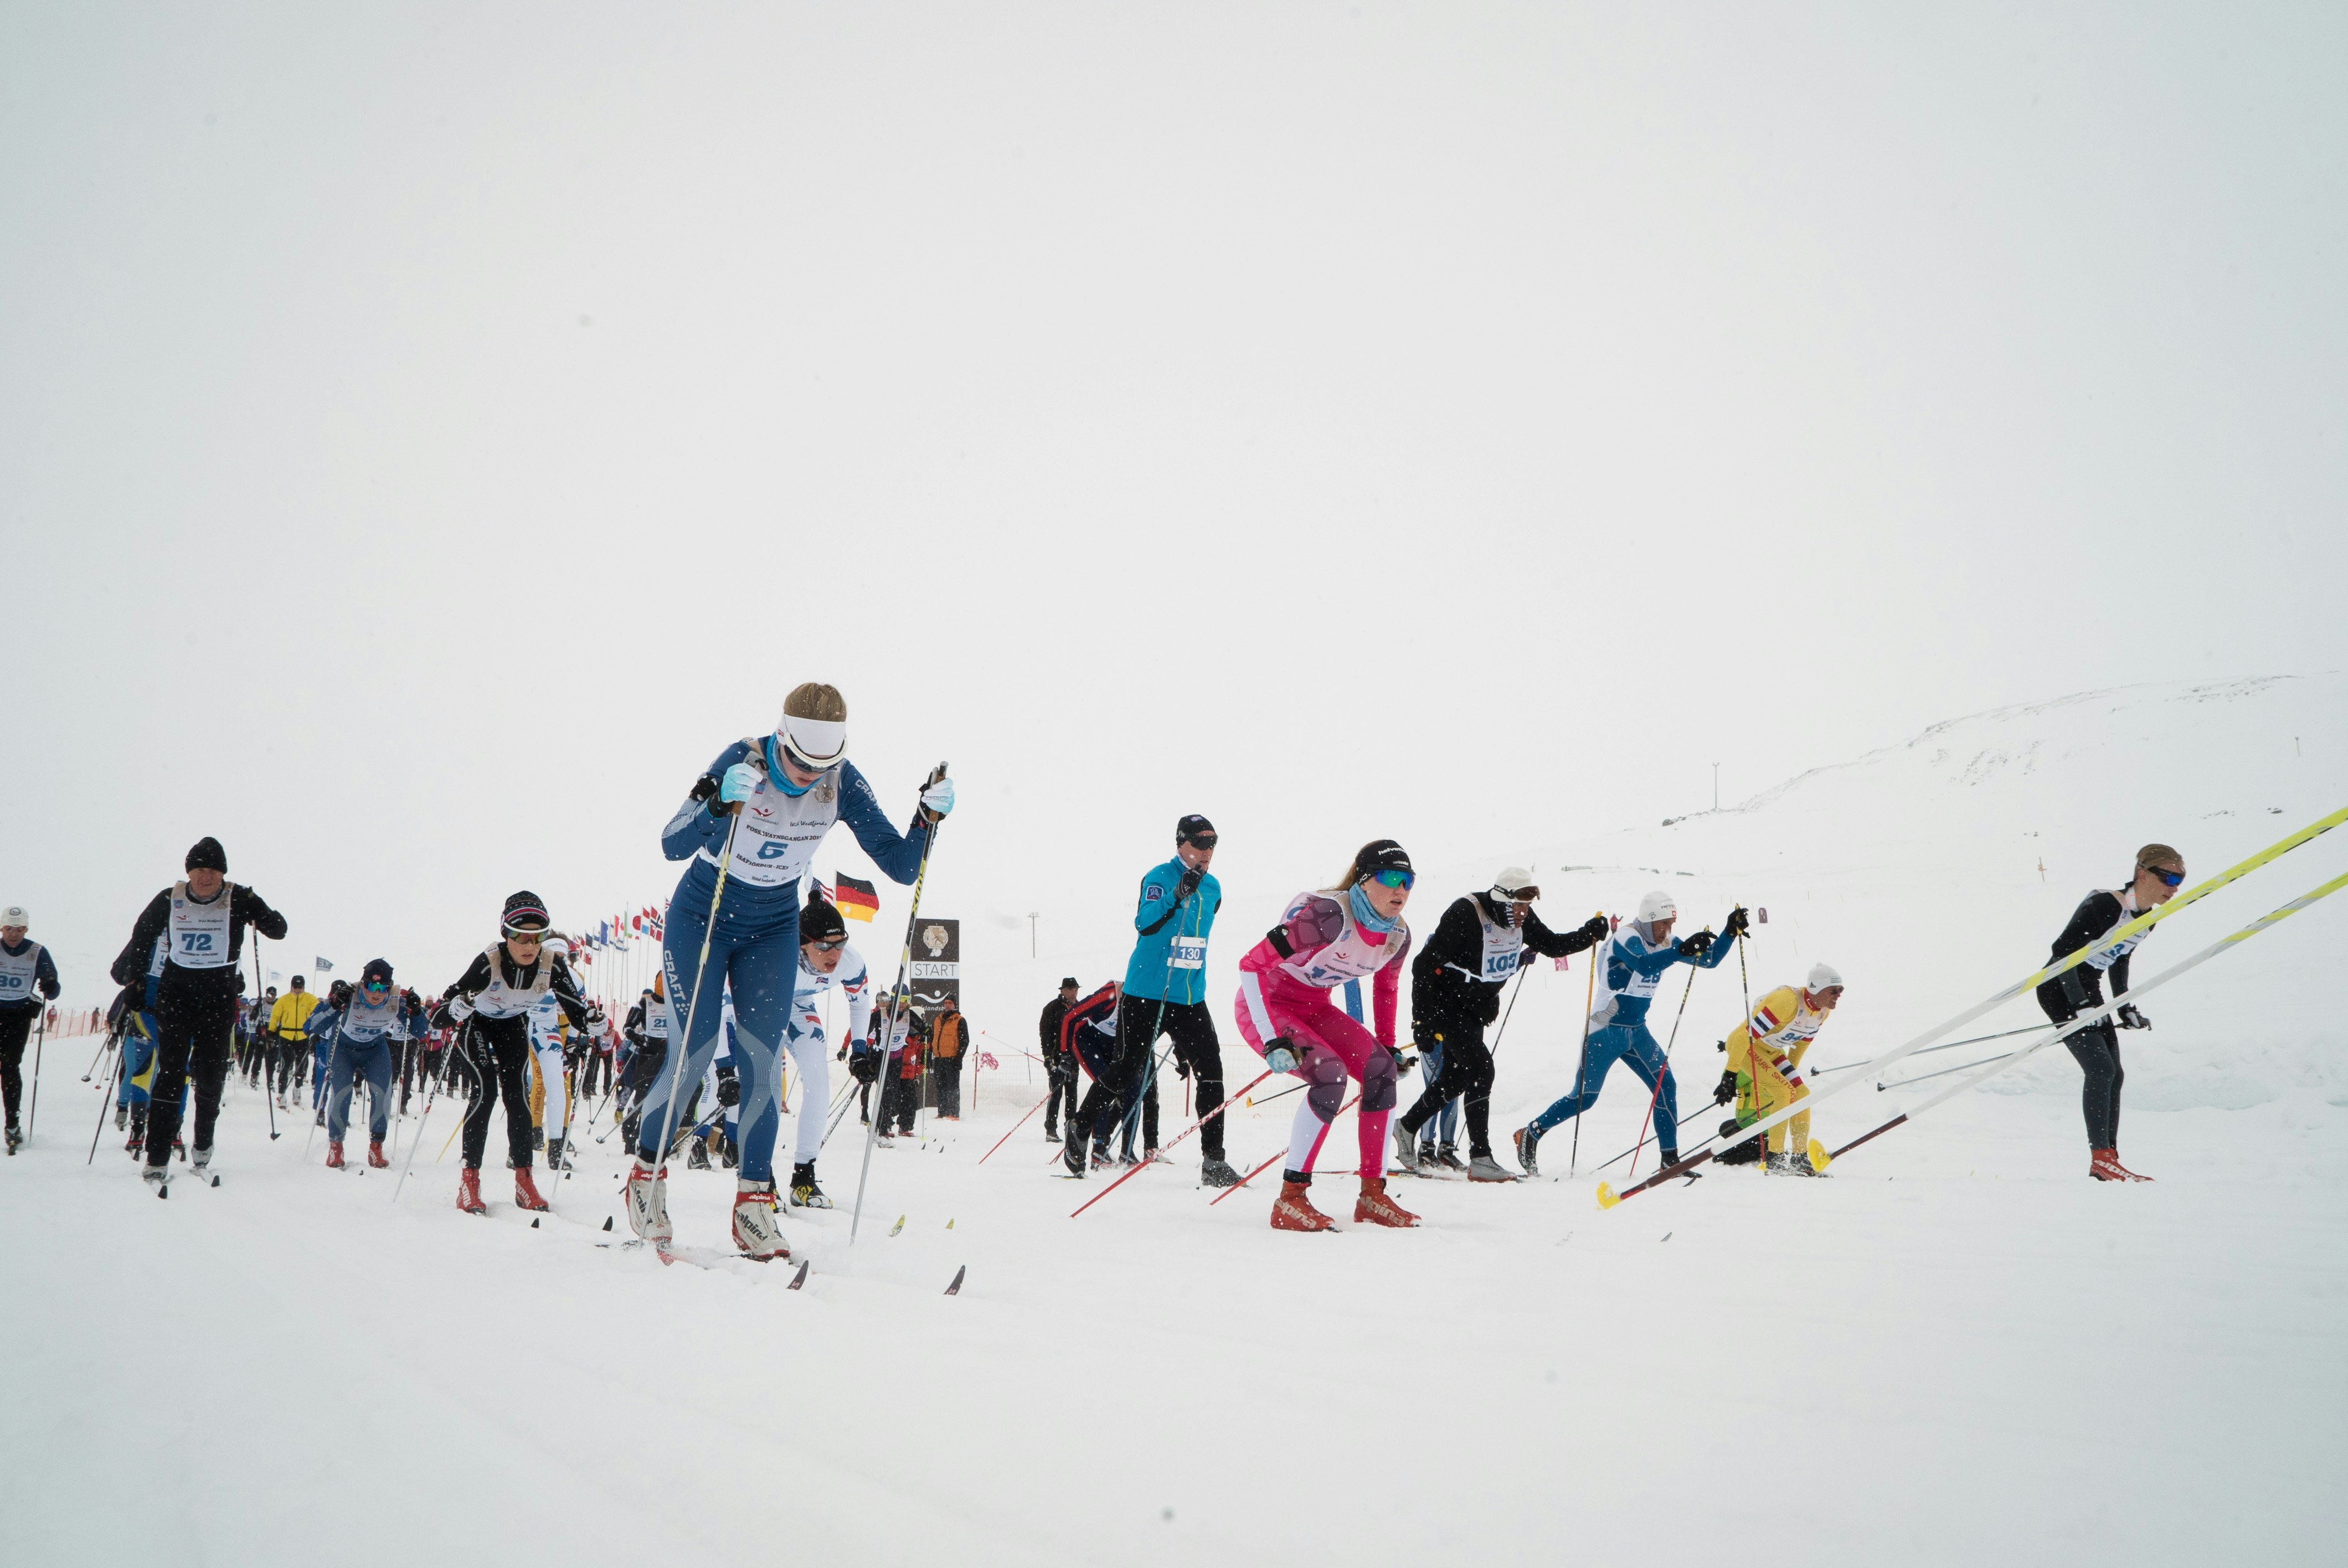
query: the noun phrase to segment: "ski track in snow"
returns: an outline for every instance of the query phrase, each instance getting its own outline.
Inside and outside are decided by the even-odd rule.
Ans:
[[[1269,1178],[1210,1209],[1194,1139],[1077,1220],[1104,1179],[1058,1180],[1037,1120],[976,1162],[1042,1091],[1011,1054],[1059,973],[1122,968],[1121,938],[1084,960],[972,958],[965,1002],[1012,1071],[982,1076],[973,1114],[925,1145],[876,1152],[861,1239],[847,1245],[861,1142],[847,1125],[822,1162],[834,1212],[782,1211],[794,1263],[664,1268],[648,1251],[598,1246],[625,1161],[582,1136],[575,1176],[542,1185],[562,1215],[532,1231],[492,1153],[487,1220],[458,1214],[444,1102],[401,1203],[390,1201],[415,1122],[400,1122],[393,1171],[327,1173],[296,1112],[273,1145],[258,1095],[231,1088],[212,1191],[183,1177],[157,1203],[108,1122],[94,1168],[82,1164],[100,1086],[77,1083],[87,1036],[49,1042],[36,1142],[0,1169],[13,1419],[0,1425],[0,1563],[637,1564],[719,1553],[848,1563],[1193,1563],[1604,1562],[2157,1563],[2330,1559],[2330,1489],[2348,1443],[2348,1042],[2329,1007],[2348,909],[2324,904],[2160,994],[2154,1032],[2130,1036],[2122,1156],[2157,1183],[2119,1188],[2085,1181],[2075,1070],[2059,1050],[1799,1182],[1722,1168],[1601,1214],[1589,1177],[1502,1187],[1396,1181],[1416,1232],[1350,1225],[1353,1118],[1332,1131],[1314,1194],[1342,1235],[1271,1233]],[[1774,909],[1750,951],[1754,994],[1830,957],[1853,982],[1811,1065],[1863,1060],[2034,968],[2066,912],[2147,836],[2168,836],[2207,874],[2348,800],[2348,761],[2329,754],[2344,683],[2317,678],[2095,693],[1976,715],[1723,811],[1542,849],[1551,922],[1629,905],[1663,873],[1694,927],[1740,899]],[[1570,1084],[1586,973],[1533,970],[1498,1053],[1495,1141]],[[2161,927],[2137,960],[2157,968],[2342,868],[2336,834]],[[1742,999],[1735,961],[1696,979],[1674,1055],[1684,1112],[1704,1100]],[[676,1171],[670,1203],[682,1243],[725,1252],[733,1173]],[[1252,886],[1231,852],[1210,983],[1220,999],[1251,930],[1293,889]],[[1428,845],[1417,920],[1523,848]],[[1617,1072],[1581,1138],[1583,1172],[1633,1143],[1646,1096]],[[1295,1098],[1232,1113],[1231,1156],[1244,1170],[1283,1144]],[[1818,1108],[1818,1136],[1838,1146],[1906,1102],[1864,1085]],[[1219,1011],[1229,1081],[1251,1060]],[[1983,1032],[2033,1020],[2026,999],[1981,1020]],[[1184,1126],[1182,1084],[1167,1080],[1165,1130]],[[2004,1043],[1920,1060],[1911,1071],[1989,1055]],[[1570,1126],[1542,1147],[1551,1173],[1568,1160]],[[1129,885],[1126,865],[1078,868]]]

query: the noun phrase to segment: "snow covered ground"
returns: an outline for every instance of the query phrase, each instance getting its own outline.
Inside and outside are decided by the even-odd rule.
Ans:
[[[0,1423],[0,1559],[12,1563],[632,1563],[682,1557],[998,1563],[1612,1561],[2171,1563],[2330,1556],[2330,1492],[2348,1444],[2348,1081],[2330,993],[2348,908],[2322,905],[2178,984],[2134,1038],[2123,1153],[2154,1185],[2088,1183],[2072,1068],[2059,1053],[1850,1155],[1822,1183],[1725,1170],[1601,1214],[1584,1176],[1496,1189],[1398,1182],[1425,1228],[1302,1238],[1265,1228],[1268,1191],[1209,1206],[1191,1143],[1076,1221],[1098,1183],[1062,1180],[1034,1121],[977,1163],[1035,1095],[1012,1051],[1064,961],[974,963],[967,992],[1009,1071],[985,1076],[974,1115],[874,1158],[870,1212],[852,1251],[846,1212],[785,1223],[812,1276],[733,1262],[708,1272],[601,1247],[622,1161],[596,1148],[534,1231],[491,1166],[488,1220],[458,1215],[444,1104],[400,1204],[389,1173],[326,1173],[294,1125],[272,1144],[258,1096],[234,1091],[221,1132],[222,1186],[149,1197],[108,1123],[93,1169],[82,1163],[98,1097],[76,1081],[89,1046],[48,1051],[38,1141],[0,1171],[11,1419]],[[1859,1061],[2028,972],[2081,893],[2118,879],[2137,842],[2167,837],[2206,874],[2348,801],[2337,676],[2220,688],[2150,687],[1974,717],[1717,814],[1552,845],[1538,854],[1552,918],[1627,906],[1661,876],[1698,923],[1738,898],[1772,908],[1753,948],[1756,989],[1831,956],[1852,986],[1815,1060]],[[1509,1127],[1566,1086],[1586,971],[1531,975],[1500,1051],[1495,1126]],[[2334,835],[2161,927],[2139,959],[2146,975],[2348,865]],[[1740,1006],[1734,964],[1696,979],[1675,1053],[1691,1102],[1717,1072],[1712,1044]],[[1418,920],[1534,845],[1423,845]],[[1216,986],[1291,888],[1256,886],[1230,856]],[[721,1245],[730,1173],[679,1173],[672,1201],[683,1239]],[[1644,1099],[1619,1076],[1582,1133],[1584,1169],[1632,1143]],[[1234,1114],[1232,1158],[1251,1166],[1283,1140],[1292,1098]],[[1820,1136],[1841,1143],[1901,1102],[1869,1084],[1819,1108]],[[856,1190],[851,1124],[822,1162],[842,1203]],[[1128,886],[1140,866],[1097,865],[1102,883]]]

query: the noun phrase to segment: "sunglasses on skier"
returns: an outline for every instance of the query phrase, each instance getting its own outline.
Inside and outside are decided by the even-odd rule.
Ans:
[[[1182,841],[1196,848],[1204,851],[1212,851],[1219,842],[1218,835],[1213,833],[1202,833],[1190,835]]]
[[[835,951],[847,946],[848,939],[844,935],[837,938],[816,940],[808,944],[819,951],[826,952]]]
[[[544,927],[507,927],[504,931],[508,939],[518,945],[537,945],[542,943],[544,937]]]
[[[2139,866],[2138,870],[2150,874],[2164,886],[2172,889],[2178,887],[2185,879],[2185,875],[2182,871],[2173,872],[2162,867],[2151,866]]]
[[[380,996],[391,989],[389,981],[365,981],[362,988],[370,995]]]
[[[1371,880],[1383,886],[1392,889],[1407,889],[1415,884],[1415,872],[1398,868],[1387,868],[1376,872],[1372,876]]]

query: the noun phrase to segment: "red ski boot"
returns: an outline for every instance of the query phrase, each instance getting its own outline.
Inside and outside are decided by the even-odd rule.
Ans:
[[[478,1167],[468,1167],[461,1172],[458,1204],[460,1210],[469,1214],[486,1214],[486,1205],[481,1197],[479,1187],[479,1173]]]
[[[531,1168],[519,1165],[514,1172],[514,1187],[516,1206],[528,1211],[547,1211],[550,1206],[535,1187]]]
[[[2098,1181],[2124,1182],[2130,1179],[2130,1175],[2118,1164],[2115,1149],[2091,1149],[2090,1176]]]
[[[1364,1176],[1354,1215],[1355,1223],[1367,1223],[1400,1228],[1416,1227],[1419,1222],[1417,1215],[1403,1209],[1385,1194],[1385,1178]]]
[[[2116,1146],[2104,1152],[2110,1168],[2117,1173],[2118,1179],[2134,1182],[2150,1182],[2152,1178],[2132,1172],[2119,1163]]]
[[[1271,1213],[1271,1227],[1281,1230],[1309,1233],[1334,1230],[1334,1220],[1317,1209],[1310,1203],[1307,1182],[1283,1181]]]
[[[381,1140],[372,1140],[369,1144],[367,1154],[367,1163],[372,1167],[380,1169],[388,1167],[389,1162],[386,1155]]]
[[[336,1140],[329,1143],[325,1163],[327,1169],[344,1169],[345,1164],[342,1141]]]

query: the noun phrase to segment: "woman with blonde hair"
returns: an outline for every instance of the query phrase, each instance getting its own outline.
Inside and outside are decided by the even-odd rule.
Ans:
[[[1236,1020],[1242,1036],[1273,1071],[1298,1076],[1307,1087],[1292,1121],[1290,1151],[1270,1220],[1273,1228],[1304,1232],[1328,1231],[1334,1223],[1311,1204],[1308,1190],[1320,1148],[1344,1100],[1348,1077],[1361,1083],[1358,1133],[1360,1189],[1354,1213],[1354,1222],[1408,1227],[1419,1222],[1385,1194],[1383,1170],[1388,1121],[1395,1105],[1399,1064],[1395,1045],[1400,982],[1412,936],[1401,915],[1416,878],[1409,856],[1396,842],[1385,838],[1363,845],[1335,887],[1300,894],[1289,902],[1280,921],[1241,960]],[[1348,980],[1370,980],[1375,1033],[1336,1008],[1331,993]]]

